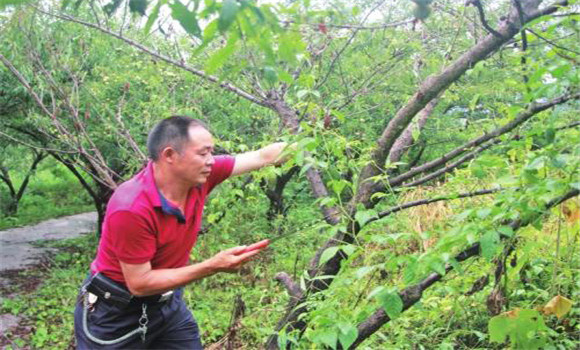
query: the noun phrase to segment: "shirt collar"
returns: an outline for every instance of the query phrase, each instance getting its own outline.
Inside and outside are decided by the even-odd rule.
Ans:
[[[185,223],[186,219],[180,209],[172,205],[161,193],[156,185],[154,177],[154,173],[153,162],[149,161],[144,171],[145,185],[145,191],[151,202],[153,206],[161,209],[164,214],[176,216],[179,223]]]

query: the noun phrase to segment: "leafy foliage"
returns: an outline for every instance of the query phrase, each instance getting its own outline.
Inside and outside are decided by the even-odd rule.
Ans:
[[[448,1],[336,2],[329,6],[299,0],[288,4],[260,4],[249,1],[108,1],[102,9],[85,2],[64,2],[59,13],[76,19],[58,20],[14,6],[15,15],[3,14],[3,53],[30,82],[48,106],[66,106],[72,100],[77,114],[60,112],[54,120],[39,108],[9,70],[0,70],[0,79],[9,88],[1,100],[2,106],[18,100],[18,107],[1,110],[8,126],[26,126],[52,137],[44,144],[26,138],[36,146],[70,152],[77,168],[84,169],[100,153],[116,185],[139,169],[147,130],[160,118],[183,113],[208,121],[223,152],[241,153],[279,139],[297,144],[297,150],[282,168],[260,170],[250,179],[233,179],[221,186],[207,204],[205,217],[208,234],[202,237],[192,257],[199,261],[229,246],[287,234],[240,276],[216,276],[188,286],[186,295],[208,343],[218,342],[229,333],[231,300],[241,294],[248,310],[237,333],[237,345],[256,348],[274,333],[281,348],[288,344],[298,348],[350,348],[360,336],[358,328],[380,311],[394,321],[376,331],[363,345],[372,348],[487,348],[548,346],[570,348],[577,347],[578,317],[577,222],[567,223],[563,209],[556,207],[545,213],[544,205],[578,187],[579,148],[576,97],[531,114],[522,124],[513,123],[538,105],[573,95],[578,84],[575,47],[577,15],[542,16],[525,25],[527,48],[522,48],[523,32],[514,32],[514,39],[474,63],[435,98],[439,100],[421,123],[420,112],[398,127],[410,131],[400,156],[377,163],[378,139],[411,104],[431,93],[423,88],[475,47],[491,39],[475,19],[480,14],[475,7]],[[288,294],[271,280],[278,271],[288,271],[307,298],[301,299],[303,331],[274,330],[284,314]],[[497,28],[513,2],[484,7],[488,23]],[[440,280],[421,292],[420,300],[407,310],[408,295],[401,292],[432,278]],[[64,344],[62,332],[50,339],[52,327],[38,327],[35,345]],[[393,186],[392,179],[444,157],[438,166]],[[461,262],[457,255],[475,245],[483,258]],[[476,146],[469,142],[512,124],[512,129]],[[101,179],[90,169],[82,174],[97,188]],[[445,157],[465,145],[459,166],[451,166],[458,158]],[[337,274],[311,273],[337,263]],[[365,184],[373,184],[368,201],[360,201]],[[318,207],[336,209],[337,224]],[[485,196],[465,195],[481,189],[497,189]],[[297,166],[294,177],[280,187],[281,179]],[[81,161],[77,145],[92,152]],[[317,184],[325,189],[312,197],[308,191]],[[490,310],[520,310],[491,317]],[[443,171],[417,185],[410,182]],[[519,228],[512,223],[531,221],[531,226]],[[562,297],[539,311],[555,294]],[[124,8],[139,15],[127,18]],[[413,15],[413,8],[431,9]],[[365,178],[367,169],[380,172]],[[63,133],[55,119],[71,132]],[[22,133],[12,132],[8,136],[22,138]],[[102,31],[77,23],[88,22]]]

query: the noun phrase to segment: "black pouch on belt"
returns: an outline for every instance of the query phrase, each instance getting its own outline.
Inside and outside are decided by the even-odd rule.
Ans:
[[[90,281],[86,287],[87,291],[92,293],[103,299],[107,302],[115,304],[120,307],[124,307],[128,305],[133,297],[129,291],[121,285],[98,272],[97,274],[93,275]]]

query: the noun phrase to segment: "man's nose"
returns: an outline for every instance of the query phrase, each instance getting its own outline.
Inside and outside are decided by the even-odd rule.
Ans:
[[[206,161],[206,165],[209,166],[213,166],[214,162],[215,164],[215,159],[213,155],[211,153]]]

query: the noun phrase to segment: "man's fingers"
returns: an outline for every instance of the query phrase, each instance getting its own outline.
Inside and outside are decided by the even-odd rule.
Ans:
[[[252,257],[260,253],[261,251],[261,249],[254,249],[256,250],[249,251],[238,255],[238,259],[239,258],[241,262],[245,262],[251,258]]]
[[[268,246],[270,242],[269,239],[265,239],[263,240],[258,242],[251,245],[247,246],[243,252],[243,253],[248,252],[259,249],[262,249]]]
[[[230,248],[224,251],[225,252],[230,253],[228,254],[238,255],[246,250],[247,246],[245,245],[241,246]]]

